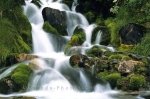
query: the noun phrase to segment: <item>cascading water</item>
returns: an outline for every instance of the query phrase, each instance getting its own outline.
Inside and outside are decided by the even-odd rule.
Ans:
[[[23,96],[29,96],[34,97],[37,99],[92,99],[101,99],[99,98],[106,99],[114,99],[110,96],[111,91],[109,87],[104,85],[104,87],[103,87],[95,83],[93,86],[93,81],[90,81],[83,71],[74,69],[70,66],[68,61],[69,57],[65,56],[62,52],[57,52],[54,47],[55,43],[53,42],[53,38],[44,31],[43,31],[42,27],[44,22],[42,16],[41,12],[44,7],[49,7],[53,8],[58,9],[61,11],[66,11],[67,15],[67,26],[68,35],[71,36],[76,26],[80,26],[84,29],[86,33],[86,37],[85,46],[91,46],[91,33],[96,26],[97,25],[89,25],[88,21],[86,19],[82,14],[70,11],[68,7],[64,4],[60,3],[62,1],[60,0],[55,1],[57,2],[53,2],[53,0],[41,0],[42,4],[40,9],[33,4],[29,2],[32,2],[30,1],[26,1],[26,5],[24,8],[25,13],[29,20],[32,26],[33,46],[33,53],[43,58],[48,58],[50,62],[47,62],[43,59],[38,60],[40,59],[35,60],[38,66],[39,66],[38,70],[36,70],[31,79],[28,89],[26,93],[18,94],[5,95],[1,95],[1,97]]]

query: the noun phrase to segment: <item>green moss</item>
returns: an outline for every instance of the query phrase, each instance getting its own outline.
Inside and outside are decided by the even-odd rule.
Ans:
[[[128,86],[129,82],[129,77],[123,77],[120,79],[118,79],[117,84],[117,88],[125,91],[129,90],[129,84]]]
[[[102,48],[98,46],[95,46],[91,48],[92,49],[87,50],[86,54],[91,57],[101,57],[103,52],[107,49]]]
[[[117,81],[122,78],[121,77],[120,73],[112,73],[108,72],[110,73],[106,72],[102,72],[98,74],[98,78],[99,76],[100,78],[109,82],[112,88],[115,88],[117,85]]]
[[[57,35],[59,34],[57,30],[47,22],[44,22],[43,28],[46,32],[51,33]]]
[[[113,54],[109,56],[108,59],[111,60],[115,59],[120,60],[127,60],[132,59],[128,56],[123,54]]]
[[[27,65],[23,64],[19,64],[19,66],[13,71],[11,75],[11,79],[13,79],[15,83],[22,87],[23,88],[27,88],[27,87],[31,73],[32,73],[32,71]]]
[[[73,35],[72,36],[70,40],[66,45],[64,51],[65,54],[67,54],[68,49],[69,49],[74,46],[81,46],[84,42],[86,38],[85,39],[85,34],[83,30],[82,29],[77,27],[75,30]]]
[[[130,77],[129,84],[129,89],[134,90],[140,90],[141,88],[145,88],[146,84],[146,80],[144,76],[140,75],[133,75]]]

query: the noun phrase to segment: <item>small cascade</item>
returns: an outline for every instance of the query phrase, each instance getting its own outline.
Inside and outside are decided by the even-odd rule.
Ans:
[[[78,2],[79,1],[75,0],[74,1],[72,5],[71,10],[74,12],[76,12],[76,8],[78,4]]]
[[[94,24],[92,24],[87,27],[84,26],[83,28],[86,34],[86,40],[83,45],[85,47],[91,47],[91,42],[92,32],[94,29],[94,28],[98,27]]]
[[[101,40],[102,31],[100,31],[102,30],[98,31],[95,42],[95,44],[99,44]]]

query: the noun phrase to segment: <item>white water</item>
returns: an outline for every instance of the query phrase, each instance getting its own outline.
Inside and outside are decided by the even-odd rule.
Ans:
[[[60,3],[62,1],[60,0],[53,2],[53,0],[41,0],[42,4],[42,8],[40,9],[33,4],[31,4],[29,0],[28,2],[27,0],[26,5],[24,8],[25,12],[32,26],[33,46],[33,53],[49,60],[51,61],[48,63],[44,60],[41,59],[42,62],[38,62],[38,66],[40,66],[39,70],[33,74],[32,79],[30,80],[28,89],[26,93],[18,94],[4,95],[0,95],[0,97],[24,96],[29,96],[34,97],[37,99],[101,99],[114,99],[109,95],[115,92],[111,90],[109,86],[107,86],[103,85],[103,88],[100,84],[91,85],[92,81],[80,70],[76,70],[71,67],[70,66],[68,61],[69,57],[65,56],[62,51],[58,53],[54,50],[55,42],[52,43],[53,39],[50,35],[43,31],[42,26],[44,22],[43,21],[41,12],[44,7],[49,7],[53,8],[58,9],[61,11],[66,11],[67,15],[67,19],[68,26],[67,24],[68,35],[71,36],[76,26],[80,26],[84,29],[86,33],[86,37],[85,46],[88,46],[87,47],[91,46],[91,33],[96,26],[95,24],[90,25],[86,19],[82,14],[74,12],[71,12],[68,7],[64,4]],[[91,88],[95,88],[92,91]],[[79,87],[81,87],[81,91]]]
[[[100,31],[102,30],[98,31],[95,42],[95,44],[99,44],[101,40],[102,31]]]

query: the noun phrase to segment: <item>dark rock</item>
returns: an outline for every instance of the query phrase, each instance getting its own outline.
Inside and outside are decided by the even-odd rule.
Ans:
[[[144,98],[145,99],[150,99],[150,91],[145,91],[147,92],[140,92],[140,96]]]
[[[121,38],[121,43],[126,44],[136,44],[140,42],[142,37],[144,36],[144,27],[140,25],[133,23],[129,23],[131,24],[128,24],[120,29],[119,34]]]
[[[92,34],[92,43],[94,43],[98,33],[99,32],[103,33],[99,36],[101,36],[100,39],[101,39],[99,44],[102,45],[109,45],[110,43],[110,33],[109,33],[107,28],[105,27],[99,26],[95,28]]]
[[[72,55],[70,58],[70,62],[71,66],[75,66],[87,69],[88,70],[92,68],[92,61],[85,55],[79,54],[77,55]]]
[[[63,11],[61,11],[54,9],[46,7],[42,10],[42,13],[44,21],[48,21],[49,23],[50,24],[57,29],[59,33],[62,33],[59,35],[67,35],[67,31],[66,30],[67,26],[66,21],[66,13]]]

